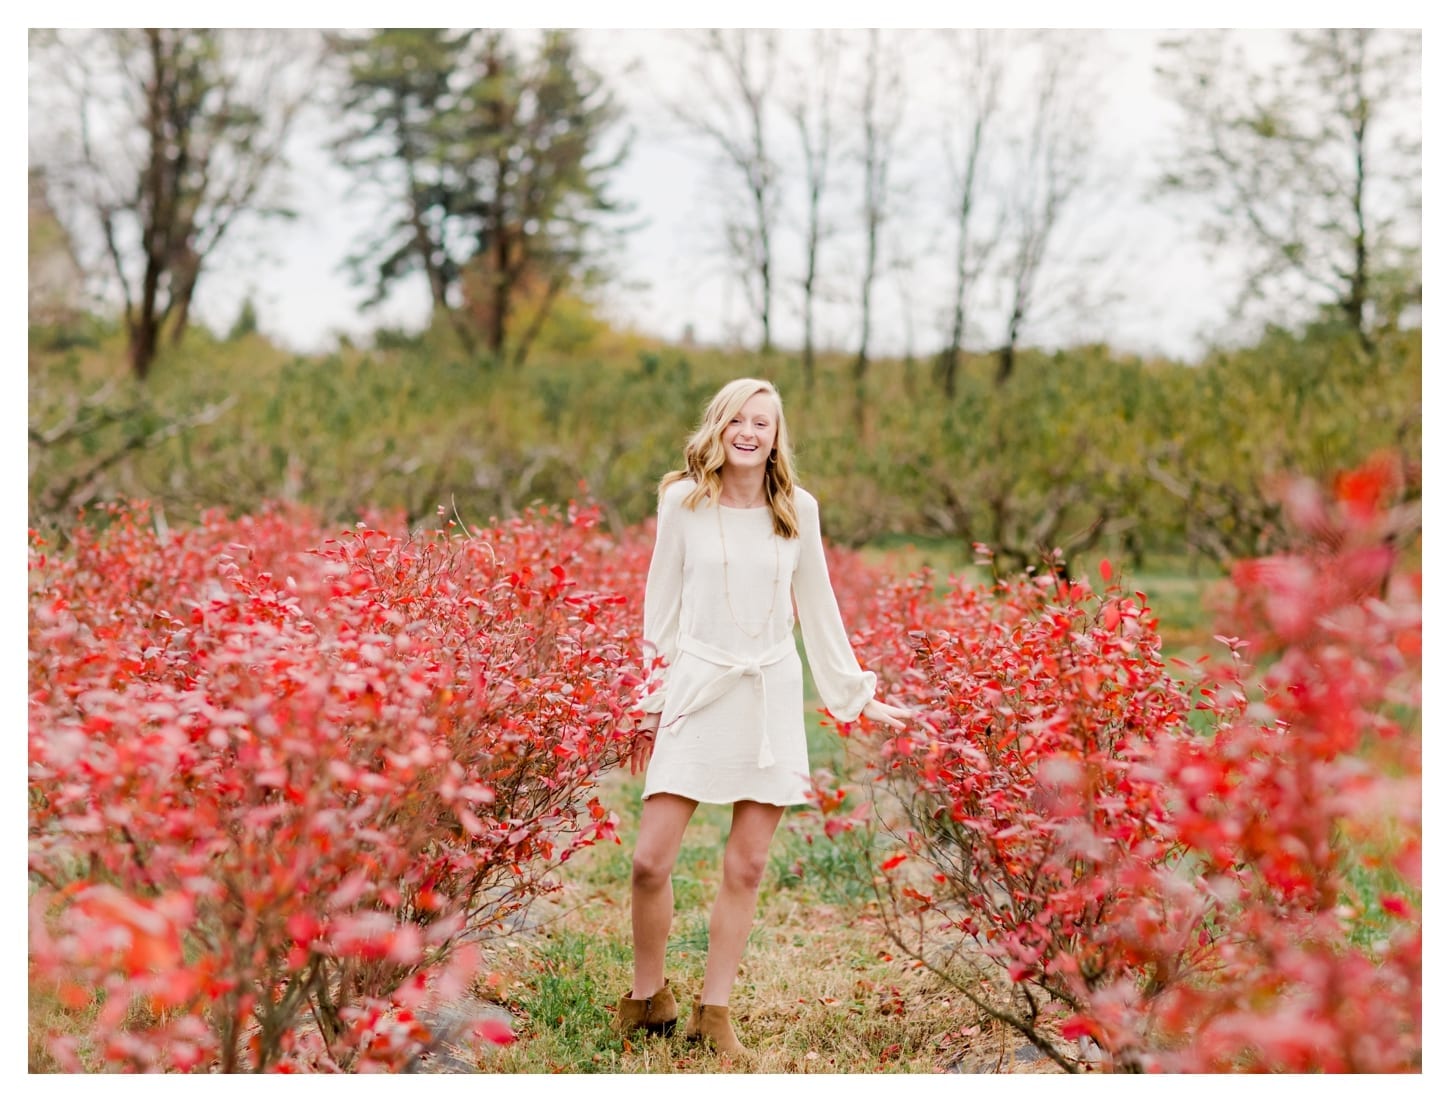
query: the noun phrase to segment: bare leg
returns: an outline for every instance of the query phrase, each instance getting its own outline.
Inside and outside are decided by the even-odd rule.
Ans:
[[[660,793],[644,800],[634,855],[631,888],[631,914],[635,957],[631,998],[642,999],[652,997],[664,984],[664,959],[673,910],[671,874],[681,846],[683,833],[698,802],[672,794]]]
[[[735,802],[731,828],[725,851],[723,884],[711,914],[708,955],[701,1001],[705,1005],[726,1006],[753,921],[759,886],[765,870],[770,842],[784,809],[778,806],[746,801]]]

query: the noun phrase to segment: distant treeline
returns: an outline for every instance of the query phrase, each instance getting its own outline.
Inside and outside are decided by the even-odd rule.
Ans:
[[[289,356],[253,333],[221,342],[197,328],[145,385],[126,377],[121,331],[32,331],[30,375],[30,511],[32,526],[62,529],[80,507],[119,497],[145,497],[179,520],[211,507],[243,512],[270,498],[301,501],[341,524],[380,510],[402,514],[410,524],[431,523],[441,508],[474,524],[530,506],[588,497],[600,502],[611,525],[633,524],[653,514],[657,479],[673,465],[707,398],[724,380],[746,374],[774,379],[785,398],[802,482],[821,496],[827,535],[852,546],[894,536],[957,540],[965,557],[978,542],[992,548],[1004,569],[1035,563],[1055,548],[1069,558],[1102,548],[1141,562],[1144,555],[1187,555],[1206,565],[1276,549],[1281,526],[1268,490],[1277,475],[1301,471],[1325,480],[1379,452],[1392,453],[1406,476],[1398,493],[1411,502],[1419,497],[1421,340],[1419,330],[1400,331],[1369,350],[1349,331],[1271,332],[1255,347],[1214,353],[1194,364],[1146,360],[1098,347],[1022,352],[1012,377],[1000,383],[992,356],[968,358],[954,397],[945,399],[926,362],[880,361],[866,381],[865,422],[856,423],[856,385],[849,356],[820,356],[808,393],[798,358],[614,342],[604,351],[542,357],[526,369],[484,365],[461,349],[445,324],[424,335],[313,358]]]

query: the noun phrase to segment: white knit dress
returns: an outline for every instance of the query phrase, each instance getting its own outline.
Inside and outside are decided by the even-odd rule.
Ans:
[[[876,674],[860,669],[851,649],[828,575],[820,531],[818,502],[805,490],[795,490],[800,536],[790,541],[775,535],[768,506],[749,509],[710,506],[707,499],[690,511],[682,502],[695,484],[687,480],[667,486],[660,500],[656,540],[646,584],[643,639],[646,669],[656,653],[666,660],[662,686],[641,700],[643,711],[663,713],[646,775],[644,797],[668,792],[704,803],[727,804],[743,799],[782,806],[807,802],[809,776],[803,710],[802,670],[793,635],[792,594],[799,614],[806,654],[821,698],[837,720],[853,721],[875,693]]]

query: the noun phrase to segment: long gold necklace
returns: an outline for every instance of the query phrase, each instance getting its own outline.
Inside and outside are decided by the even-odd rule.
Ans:
[[[733,622],[749,638],[758,639],[771,625],[778,598],[779,584],[780,552],[779,541],[772,528],[771,540],[775,555],[775,571],[772,583],[772,599],[764,624],[758,631],[751,632],[741,624],[734,610],[730,592],[728,566],[728,557],[722,517],[723,505],[716,504],[717,525],[722,553],[722,571],[727,609]]]

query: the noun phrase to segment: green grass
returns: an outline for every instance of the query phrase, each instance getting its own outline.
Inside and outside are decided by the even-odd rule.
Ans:
[[[1386,913],[1380,901],[1387,896],[1400,896],[1417,912],[1422,908],[1422,895],[1398,873],[1388,859],[1392,849],[1387,838],[1380,838],[1377,844],[1362,843],[1348,847],[1344,864],[1345,885],[1341,898],[1352,914],[1349,920],[1349,940],[1352,945],[1373,955],[1381,952],[1391,935],[1405,926],[1406,920]]]
[[[819,830],[787,829],[780,832],[772,849],[766,881],[774,890],[807,890],[814,897],[826,903],[860,905],[875,898],[862,845],[853,834],[832,839]]]
[[[528,1039],[527,1048],[503,1049],[491,1071],[566,1070],[578,1073],[619,1071],[624,1051],[622,1041],[612,1032],[609,1007],[618,993],[606,988],[606,978],[617,974],[628,962],[620,958],[627,949],[617,939],[561,926],[542,935],[534,952],[537,974],[513,1008],[517,1026]],[[512,1066],[527,1052],[526,1066]]]
[[[925,536],[902,533],[883,533],[870,541],[859,550],[867,561],[903,574],[929,567],[941,580],[954,575],[978,582],[990,581],[990,571],[975,564],[973,551],[962,540],[948,536]]]
[[[699,971],[703,974],[704,962],[709,946],[709,920],[708,911],[697,911],[676,922],[672,927],[667,950],[669,954],[683,956],[699,961]],[[676,897],[676,914],[681,912],[681,901]],[[706,908],[709,904],[702,899],[698,906]]]
[[[1068,528],[1103,508],[1115,520],[1131,521],[1149,559],[1182,553],[1189,520],[1183,502],[1142,472],[1142,456],[1157,447],[1184,452],[1182,477],[1252,497],[1263,470],[1282,467],[1326,474],[1382,447],[1418,452],[1419,334],[1407,334],[1374,365],[1339,343],[1277,342],[1197,366],[1146,362],[1095,345],[1050,354],[1026,349],[1008,386],[994,385],[991,356],[970,356],[958,396],[948,400],[900,361],[876,360],[866,379],[867,425],[856,430],[850,357],[824,355],[810,394],[797,357],[643,346],[639,341],[604,340],[594,346],[539,354],[524,370],[497,366],[464,354],[447,330],[312,356],[295,356],[255,335],[223,342],[194,327],[178,347],[167,342],[144,385],[127,374],[125,336],[114,323],[86,324],[70,335],[32,331],[28,369],[29,426],[48,444],[31,443],[29,481],[32,525],[64,527],[85,500],[140,496],[161,504],[174,524],[213,506],[241,512],[282,496],[312,506],[329,521],[350,522],[364,509],[399,510],[416,524],[453,502],[470,522],[514,514],[534,502],[562,503],[586,491],[605,506],[610,525],[637,522],[652,513],[658,477],[680,461],[680,442],[720,383],[745,374],[773,379],[787,401],[803,484],[820,492],[828,535],[912,567],[926,563],[948,573],[972,569],[964,537],[905,535],[957,523],[990,542],[1027,538],[1066,482],[1074,499]],[[1132,407],[1132,432],[1101,432]],[[966,511],[952,521],[940,509],[948,492]],[[1288,438],[1278,402],[1300,410]],[[141,437],[149,446],[125,452],[125,441]]]

